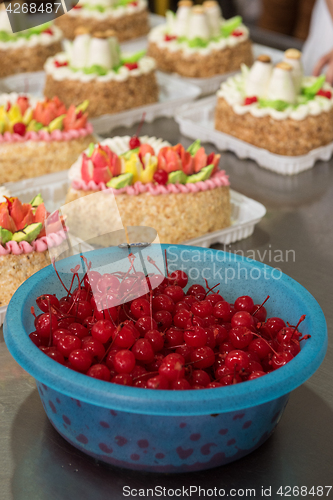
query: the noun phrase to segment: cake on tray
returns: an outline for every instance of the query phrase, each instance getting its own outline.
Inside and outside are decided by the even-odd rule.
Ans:
[[[144,137],[132,139],[128,136],[107,139],[85,151],[70,169],[69,174],[71,185],[66,201],[68,203],[87,196],[86,203],[81,203],[77,216],[83,220],[87,234],[92,233],[97,221],[102,226],[108,223],[109,214],[103,208],[103,202],[96,207],[94,196],[87,195],[100,192],[112,193],[116,202],[123,226],[147,226],[156,230],[161,243],[180,243],[229,226],[231,211],[228,175],[218,169],[220,155],[213,153],[207,155],[199,140],[195,141],[186,151],[180,143],[172,147],[168,142],[152,137]],[[82,226],[78,221],[72,225]]]
[[[88,33],[87,29],[82,27],[77,29],[75,38],[73,42],[66,41],[65,52],[60,53],[48,59],[45,65],[46,81],[43,95],[50,97],[57,95],[67,106],[71,103],[78,104],[87,98],[89,101],[89,116],[94,117],[106,114],[113,114],[137,107],[154,103],[158,101],[158,86],[155,73],[155,62],[151,57],[147,57],[144,51],[133,54],[121,54],[115,33],[111,31]]]
[[[305,77],[302,70],[301,53],[295,49],[288,49],[284,55],[284,60],[274,67],[269,56],[263,55],[258,57],[251,69],[243,65],[242,72],[222,83],[220,89],[217,93],[217,102],[215,114],[215,128],[218,130],[276,154],[280,155],[293,156],[305,155],[315,149],[333,142],[333,88],[325,80],[325,76],[316,77]]]
[[[222,17],[220,8],[217,2],[213,0],[204,1],[203,6],[194,6],[190,0],[181,0],[178,4],[178,9],[176,14],[168,10],[166,23],[152,29],[148,36],[148,54],[156,60],[158,69],[171,73],[177,73],[182,76],[196,78],[206,78],[239,70],[241,63],[252,64],[253,59],[251,43],[249,39],[249,31],[242,23],[241,17],[237,16],[226,21]]]
[[[58,27],[51,23],[47,23],[39,26],[15,33],[12,32],[7,13],[4,6],[0,6],[0,78],[6,77],[18,73],[39,71],[43,69],[43,66],[47,58],[59,52],[61,48],[62,31]]]
[[[56,96],[51,99],[38,100],[32,96],[12,94],[0,94],[0,184],[38,176],[66,169],[70,167],[77,157],[94,139],[92,126],[87,120],[88,115],[86,111],[89,103],[85,101],[76,107],[72,105],[67,108]]]
[[[75,29],[83,25],[88,27],[90,31],[104,31],[110,29],[114,30],[120,42],[122,42],[146,35],[149,31],[148,12],[148,5],[146,0],[80,0],[80,2],[64,15],[59,17],[55,22],[57,26],[61,29],[67,39],[73,40],[75,36]]]
[[[48,234],[45,233],[45,220],[48,215],[41,196],[37,195],[30,203],[22,203],[17,197],[5,197],[5,201],[0,201],[0,307],[7,305],[17,288],[30,276],[50,263],[48,248],[61,245],[66,236],[63,228],[59,226],[59,219],[55,221],[52,231],[52,225],[48,225]]]

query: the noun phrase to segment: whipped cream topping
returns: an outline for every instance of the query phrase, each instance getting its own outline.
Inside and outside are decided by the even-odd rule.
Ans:
[[[310,100],[304,103],[300,102],[301,96],[297,96],[297,104],[288,106],[285,110],[281,111],[268,107],[260,107],[258,101],[249,105],[244,105],[246,76],[241,73],[229,78],[221,84],[219,91],[217,92],[217,96],[224,99],[232,108],[236,114],[241,115],[248,113],[255,117],[262,117],[269,116],[274,119],[279,120],[283,120],[289,118],[295,120],[302,120],[309,116],[317,116],[323,112],[326,112],[333,108],[333,88],[327,83],[323,84],[323,89],[331,91],[332,95],[331,99],[321,96],[315,96],[313,100]],[[302,83],[306,85],[315,80],[315,77],[304,77]]]
[[[23,136],[14,133],[6,132],[4,134],[0,134],[0,143],[11,143],[31,141],[37,142],[38,141],[50,142],[55,141],[69,141],[81,138],[93,133],[93,128],[91,124],[87,122],[86,127],[80,129],[67,131],[55,130],[51,132],[46,131],[42,130],[36,132],[32,131],[28,132]]]
[[[249,37],[249,31],[245,25],[241,24],[237,30],[243,31],[241,36],[230,36],[226,38],[221,38],[218,40],[211,40],[206,47],[189,47],[186,42],[179,42],[176,40],[165,41],[165,35],[169,34],[167,25],[163,24],[152,29],[148,36],[149,42],[155,43],[160,49],[167,49],[171,52],[176,52],[180,51],[184,57],[188,57],[194,54],[208,55],[217,50],[222,50],[228,47],[233,47],[248,39]]]
[[[222,186],[227,186],[230,184],[227,176],[224,171],[220,171],[206,181],[200,181],[196,183],[190,183],[185,185],[181,184],[176,184],[158,185],[154,183],[150,183],[144,184],[138,181],[133,185],[118,189],[108,188],[105,183],[96,184],[93,180],[87,183],[83,181],[81,176],[82,154],[72,166],[69,171],[69,178],[71,182],[71,188],[75,190],[92,191],[99,191],[99,190],[112,192],[116,195],[125,194],[133,196],[145,193],[152,195],[187,193],[194,193],[213,189]],[[126,136],[120,137],[116,137],[107,139],[101,142],[102,145],[106,145],[119,156],[129,150],[129,144],[130,136]],[[156,155],[158,155],[160,149],[172,145],[166,141],[152,137],[144,136],[140,138],[141,144],[147,143],[153,147]]]
[[[0,108],[1,106],[5,106],[9,103],[11,104],[15,104],[16,103],[18,98],[21,97],[27,97],[29,100],[31,106],[34,107],[37,103],[39,99],[36,97],[30,94],[24,93],[20,93],[13,92],[9,93],[1,93],[0,96]]]
[[[100,76],[96,74],[86,74],[81,70],[74,71],[68,66],[56,67],[54,63],[56,61],[61,63],[68,62],[68,55],[63,52],[55,55],[55,56],[48,58],[45,64],[44,69],[47,74],[51,75],[53,79],[57,81],[70,80],[85,82],[89,82],[93,80],[98,82],[117,81],[119,82],[127,80],[130,76],[137,77],[141,75],[149,73],[155,70],[156,66],[155,60],[149,56],[144,56],[137,62],[138,68],[130,70],[126,66],[122,66],[117,72],[110,70],[106,75]]]
[[[81,18],[85,20],[93,19],[100,20],[104,20],[108,18],[114,18],[116,19],[121,17],[127,15],[135,14],[143,11],[147,9],[148,5],[146,0],[138,0],[135,2],[122,6],[115,6],[113,2],[108,2],[109,5],[99,0],[98,1],[88,2],[81,1],[77,4],[83,8],[79,9],[72,9],[66,14],[76,18]],[[86,8],[84,4],[102,5],[105,9],[104,13],[99,11],[100,10]]]
[[[19,37],[18,39],[4,42],[5,41],[0,41],[0,50],[14,49],[23,48],[30,48],[35,47],[39,45],[46,46],[52,44],[61,40],[63,36],[62,31],[56,26],[52,24],[51,29],[53,33],[52,34],[46,33],[35,34],[31,35],[28,39],[24,37]]]
[[[62,230],[55,233],[51,233],[48,235],[35,240],[31,244],[25,241],[20,242],[12,241],[7,242],[4,246],[0,245],[0,256],[11,254],[14,255],[29,254],[35,251],[39,253],[43,252],[50,248],[60,245],[66,238],[65,232]]]

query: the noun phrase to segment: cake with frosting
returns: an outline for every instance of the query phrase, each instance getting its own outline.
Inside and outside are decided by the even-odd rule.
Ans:
[[[88,101],[84,101],[78,106],[71,105],[67,108],[56,96],[51,99],[40,100],[28,95],[19,95],[15,93],[0,95],[0,184],[38,176],[66,169],[70,167],[77,157],[94,139],[92,126],[87,120],[87,113]]]
[[[147,35],[149,28],[147,2],[146,0],[80,0],[68,13],[58,18],[55,22],[58,27],[63,31],[65,38],[73,40],[75,36],[75,29],[82,25],[87,26],[92,31],[105,31],[110,29],[114,30],[120,42]]]
[[[273,66],[270,57],[266,55],[260,55],[251,68],[243,66],[242,72],[222,83],[220,89],[217,93],[217,102],[215,116],[215,128],[221,131],[276,154],[290,156],[304,155],[315,149],[333,142],[333,88],[325,80],[325,76],[315,77],[304,77],[301,60],[301,53],[295,49],[289,49],[285,52],[283,61]]]
[[[81,27],[76,30],[76,36],[73,42],[67,41],[65,45],[65,52],[60,53],[48,59],[45,65],[46,81],[44,92],[45,96],[50,97],[57,95],[67,106],[71,103],[77,104],[86,99],[90,101],[89,112],[90,116],[94,117],[105,114],[112,114],[137,107],[158,102],[158,86],[155,73],[155,62],[152,58],[145,55],[145,51],[132,54],[121,53],[114,31],[96,32],[90,34],[86,28]]]
[[[48,224],[48,234],[45,233],[45,220],[48,215],[41,196],[37,195],[30,203],[23,203],[16,197],[5,197],[4,201],[0,201],[0,307],[7,305],[17,288],[30,276],[50,263],[48,248],[61,245],[66,238],[64,230],[57,217]]]
[[[218,168],[220,155],[213,153],[207,154],[199,141],[195,141],[186,151],[180,143],[173,147],[166,141],[152,137],[135,137],[123,136],[105,140],[98,144],[93,145],[81,155],[71,168],[69,174],[71,185],[66,202],[72,202],[86,196],[86,203],[80,203],[80,216],[86,227],[86,233],[93,232],[88,228],[95,227],[97,221],[102,225],[107,224],[108,213],[103,208],[103,203],[96,208],[95,197],[89,195],[102,191],[106,195],[113,194],[123,226],[147,226],[156,230],[162,243],[180,243],[214,231],[222,229],[230,225],[231,208],[228,176]]]
[[[43,69],[43,66],[47,58],[59,52],[61,48],[62,31],[58,27],[51,23],[47,23],[39,26],[15,33],[12,32],[7,13],[4,6],[0,6],[0,78],[18,73],[39,71]]]
[[[178,9],[176,14],[168,10],[166,23],[152,29],[148,36],[148,54],[156,60],[158,69],[166,72],[175,73],[187,77],[203,78],[221,74],[233,72],[239,70],[241,63],[252,64],[252,47],[249,38],[249,31],[242,23],[242,18],[238,16],[224,21],[218,2],[211,0],[205,1],[202,6],[194,6],[190,0],[181,0],[178,4]]]

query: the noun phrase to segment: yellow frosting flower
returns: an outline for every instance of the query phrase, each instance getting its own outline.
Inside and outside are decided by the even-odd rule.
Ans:
[[[135,153],[131,155],[131,156],[125,163],[125,173],[129,173],[133,174],[133,183],[134,183],[140,180],[140,176],[143,170],[143,169],[139,156]]]

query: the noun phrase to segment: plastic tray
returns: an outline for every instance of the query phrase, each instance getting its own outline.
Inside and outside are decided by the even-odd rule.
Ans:
[[[121,126],[130,127],[141,119],[143,112],[146,112],[145,121],[149,123],[159,117],[172,117],[180,106],[194,100],[199,96],[201,92],[200,88],[192,84],[189,84],[176,77],[159,72],[156,73],[160,91],[159,96],[159,102],[125,111],[120,113],[104,115],[90,120],[94,128],[95,133],[106,134],[115,128]],[[2,84],[4,83],[6,87],[0,87],[0,91],[4,91],[21,93],[23,92],[32,94],[38,97],[42,97],[45,79],[45,72],[39,72],[16,75],[3,79]]]
[[[180,127],[181,133],[185,136],[194,139],[200,139],[205,142],[213,143],[220,150],[229,150],[236,154],[241,159],[249,158],[255,161],[262,167],[282,175],[293,175],[298,174],[313,167],[317,160],[328,161],[333,153],[333,142],[327,145],[313,150],[308,154],[300,156],[285,156],[274,154],[264,149],[255,146],[222,132],[215,130],[214,123],[214,117],[216,102],[216,96],[212,96],[201,100],[188,106],[184,106],[180,109],[175,118]]]
[[[219,243],[225,246],[248,237],[253,233],[255,225],[264,217],[266,210],[262,204],[239,193],[230,189],[232,210],[231,217],[232,223],[230,227],[201,236],[183,243],[185,245],[208,247],[213,244]],[[46,202],[46,206],[49,211],[53,211],[63,205],[69,186],[68,171],[59,172],[40,177],[17,182],[4,184],[13,196],[19,196],[23,202],[29,202],[39,191]],[[7,305],[0,308],[0,327],[2,324],[6,313]]]

